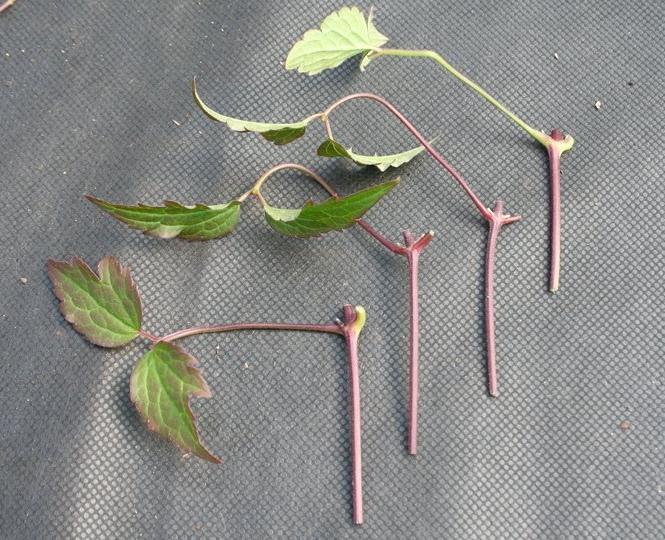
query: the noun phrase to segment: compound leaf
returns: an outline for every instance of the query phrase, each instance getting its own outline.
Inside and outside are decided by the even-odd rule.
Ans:
[[[209,398],[211,393],[197,366],[196,360],[174,344],[166,342],[158,342],[135,365],[130,381],[130,397],[148,428],[169,440],[186,452],[191,453],[203,459],[216,463],[221,462],[219,458],[210,453],[200,441],[194,416],[190,407],[190,396]]]
[[[376,166],[379,170],[384,171],[391,167],[398,167],[409,161],[422,152],[425,148],[421,146],[397,154],[383,155],[375,155],[371,156],[358,154],[349,149],[347,149],[337,142],[329,138],[321,144],[317,150],[318,155],[324,157],[341,157],[349,159],[360,165],[366,166],[371,165]]]
[[[338,11],[334,12],[325,18],[318,29],[313,29],[306,32],[301,40],[294,45],[287,56],[285,67],[289,70],[296,69],[300,72],[315,75],[326,69],[335,68],[351,57],[377,49],[387,42],[388,38],[377,30],[372,21],[371,12],[367,19],[357,7],[343,7]]]
[[[352,225],[393,188],[399,183],[399,178],[360,191],[345,197],[328,199],[320,203],[307,202],[301,209],[290,209],[276,208],[266,204],[264,208],[266,220],[271,227],[284,235],[298,237],[311,237],[335,230],[341,230]]]
[[[116,347],[126,344],[138,336],[141,329],[142,315],[140,296],[127,267],[123,267],[115,257],[105,257],[98,264],[98,276],[81,258],[74,258],[71,262],[48,260],[48,271],[56,296],[61,300],[60,309],[66,320],[72,324],[75,329],[93,343],[103,347]]]
[[[278,145],[287,144],[303,136],[307,126],[315,117],[310,117],[298,122],[292,123],[264,123],[239,119],[220,114],[209,107],[204,103],[198,94],[195,81],[193,81],[192,86],[193,95],[198,105],[207,116],[214,120],[225,124],[232,130],[242,132],[248,131],[261,134],[264,138]]]
[[[165,239],[178,237],[188,240],[207,240],[224,236],[233,230],[238,220],[240,211],[240,204],[237,200],[224,204],[209,206],[198,204],[191,206],[184,206],[174,201],[165,201],[163,206],[150,206],[141,204],[134,206],[115,204],[87,195],[87,199],[109,214],[132,228],[144,231],[145,234]]]

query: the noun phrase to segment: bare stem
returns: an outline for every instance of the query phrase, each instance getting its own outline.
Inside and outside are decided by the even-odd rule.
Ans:
[[[356,93],[344,97],[335,102],[324,111],[322,118],[328,119],[331,112],[343,104],[355,99],[368,99],[379,103],[395,116],[420,143],[427,151],[454,179],[469,197],[481,215],[488,221],[491,219],[491,213],[485,206],[473,191],[470,186],[462,176],[431,144],[400,111],[384,98],[374,94],[368,93]]]
[[[551,230],[550,259],[550,275],[549,290],[553,293],[557,292],[559,288],[560,274],[560,261],[561,239],[560,235],[561,217],[560,210],[561,202],[560,179],[560,170],[561,150],[557,144],[550,144],[547,148],[549,162],[550,180],[551,202],[551,211],[550,226]],[[563,135],[562,130],[553,130],[551,136],[556,141],[563,141]]]
[[[485,278],[485,324],[487,359],[487,381],[489,396],[498,397],[498,391],[496,361],[495,316],[494,303],[494,282],[496,251],[499,234],[503,226],[518,220],[520,216],[507,216],[503,214],[504,204],[502,200],[496,200],[493,210],[493,217],[490,221],[486,251]]]
[[[364,310],[355,309],[350,305],[345,305],[344,310],[344,332],[347,348],[349,379],[350,436],[352,476],[353,524],[360,525],[364,522],[363,507],[362,484],[361,416],[360,401],[359,366],[358,359],[358,338],[364,324],[365,318]]]
[[[502,223],[500,217],[503,211],[503,201],[497,201],[494,207],[494,211],[500,218],[490,222],[489,227],[488,239],[486,252],[485,285],[485,324],[487,356],[487,377],[488,389],[490,396],[494,397],[498,396],[496,369],[495,321],[494,304],[494,274],[497,240],[501,229]]]

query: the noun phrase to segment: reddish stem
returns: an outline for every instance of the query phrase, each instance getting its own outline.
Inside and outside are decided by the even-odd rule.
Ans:
[[[376,240],[394,253],[406,257],[408,266],[409,286],[409,312],[410,316],[409,355],[409,383],[407,452],[411,455],[417,455],[418,411],[419,387],[418,381],[419,365],[419,304],[418,300],[419,264],[420,253],[431,241],[434,235],[432,231],[424,234],[416,240],[409,230],[403,232],[405,246],[393,243],[375,230],[367,223],[358,221],[360,225]]]
[[[360,392],[358,354],[358,340],[360,329],[356,328],[357,313],[351,305],[345,305],[344,310],[344,332],[347,348],[349,379],[350,445],[352,476],[353,523],[357,525],[363,524],[362,470],[361,429]]]
[[[493,211],[497,219],[490,220],[486,253],[485,278],[485,323],[487,358],[487,377],[488,391],[491,397],[498,397],[496,365],[495,324],[494,301],[494,280],[496,249],[498,237],[503,224],[502,217],[504,203],[500,200],[495,202]]]
[[[288,323],[231,323],[227,324],[198,326],[177,331],[161,338],[157,338],[157,341],[168,342],[195,335],[209,333],[219,333],[232,331],[251,330],[270,330],[293,331],[304,331],[330,333],[344,335],[342,330],[337,324],[310,324]]]
[[[560,168],[561,150],[557,144],[550,144],[547,148],[549,161],[550,179],[551,203],[551,226],[550,267],[550,277],[549,288],[550,292],[557,292],[559,288],[560,272],[560,251],[561,247],[560,228],[561,219],[560,214],[561,199],[560,182]],[[556,129],[551,132],[551,138],[555,141],[562,141],[564,137],[563,131]]]

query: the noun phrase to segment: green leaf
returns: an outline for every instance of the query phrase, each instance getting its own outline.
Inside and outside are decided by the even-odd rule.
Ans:
[[[194,97],[198,105],[207,116],[214,120],[225,124],[232,130],[242,132],[246,131],[259,133],[268,140],[278,145],[287,144],[303,136],[307,126],[316,116],[309,117],[301,121],[293,123],[264,123],[239,119],[234,118],[220,114],[209,107],[202,101],[197,91],[195,79],[192,84],[192,89]]]
[[[388,41],[387,37],[378,32],[371,19],[371,11],[368,18],[356,7],[343,7],[338,11],[331,14],[321,23],[320,28],[307,31],[301,40],[294,45],[287,56],[285,67],[289,70],[296,69],[300,72],[315,75],[326,69],[335,68],[351,57],[379,48]]]
[[[221,237],[230,233],[234,228],[238,220],[240,211],[240,204],[237,200],[224,204],[209,206],[198,204],[191,206],[184,206],[174,201],[165,201],[163,206],[150,206],[141,204],[133,206],[115,204],[87,195],[87,199],[112,216],[133,228],[141,230],[146,234],[165,239],[178,237],[188,240],[207,240]]]
[[[352,225],[393,188],[399,183],[399,178],[363,190],[342,198],[331,198],[319,203],[307,202],[303,208],[297,209],[288,209],[276,208],[266,204],[264,208],[266,221],[273,229],[287,236],[308,237],[319,235],[330,231],[343,229]]]
[[[196,360],[177,346],[167,342],[158,342],[136,363],[130,379],[130,397],[143,420],[149,428],[187,452],[214,463],[220,463],[220,459],[209,452],[200,441],[194,417],[191,410],[189,400],[190,396],[209,398],[211,394],[209,388],[198,369]]]
[[[376,166],[379,170],[384,171],[391,167],[398,167],[409,161],[422,152],[425,148],[421,146],[397,154],[385,155],[378,155],[370,156],[354,153],[351,149],[347,149],[340,144],[333,140],[329,139],[321,144],[317,150],[318,155],[324,157],[341,157],[349,159],[360,165],[366,166],[371,165]]]
[[[142,312],[139,293],[132,279],[128,268],[122,266],[115,257],[105,257],[99,262],[98,269],[99,277],[81,258],[74,258],[71,262],[48,260],[48,271],[56,296],[61,300],[60,309],[66,320],[70,323],[91,342],[103,347],[116,347],[126,344],[138,336],[141,328]]]

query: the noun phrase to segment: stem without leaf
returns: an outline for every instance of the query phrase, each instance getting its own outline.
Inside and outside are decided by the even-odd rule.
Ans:
[[[346,340],[349,376],[350,438],[352,476],[353,524],[362,525],[364,520],[362,489],[362,464],[360,394],[358,352],[358,338],[365,321],[365,312],[346,304],[344,308],[344,335]]]
[[[555,142],[547,147],[549,161],[551,204],[551,212],[550,225],[551,229],[550,256],[550,277],[549,290],[553,293],[557,292],[559,288],[560,274],[560,256],[561,244],[560,231],[561,223],[560,210],[561,202],[560,179],[560,163],[562,151],[558,143],[564,140],[563,131],[554,129],[550,135]]]
[[[353,523],[359,525],[363,523],[362,478],[360,389],[358,353],[358,340],[366,318],[364,307],[347,305],[343,307],[344,320],[331,324],[271,323],[235,323],[197,326],[177,331],[160,338],[142,330],[140,336],[153,342],[170,342],[187,337],[201,334],[248,330],[302,331],[326,333],[341,335],[345,338],[346,346],[349,385],[350,433],[350,449],[352,474]]]
[[[496,365],[495,324],[494,301],[494,284],[495,262],[497,241],[502,225],[503,201],[497,201],[494,206],[494,213],[498,218],[490,222],[489,227],[486,255],[485,276],[485,324],[487,356],[487,375],[488,391],[490,396],[494,397],[498,396]]]
[[[405,231],[403,235],[408,252],[407,256],[410,294],[410,337],[409,360],[409,395],[408,418],[407,450],[410,455],[416,455],[417,451],[418,417],[419,381],[419,291],[418,283],[419,275],[419,259],[421,251],[427,246],[433,237],[433,232],[426,233],[416,240],[410,231]]]

